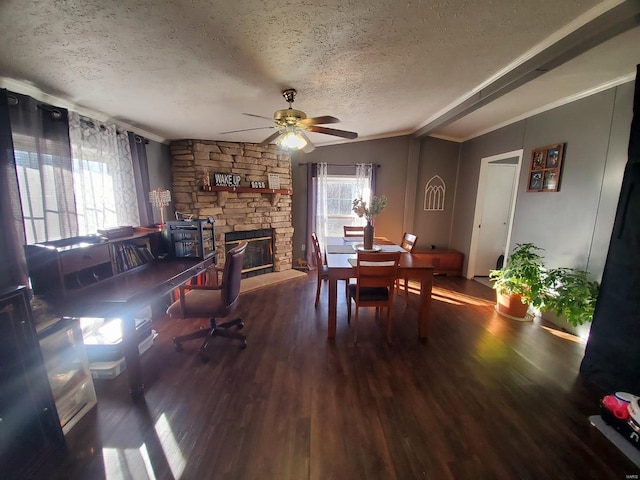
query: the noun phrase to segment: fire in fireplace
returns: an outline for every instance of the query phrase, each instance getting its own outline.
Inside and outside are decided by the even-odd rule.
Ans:
[[[243,240],[248,242],[247,248],[245,252],[242,271],[242,278],[256,276],[274,271],[273,258],[273,229],[260,229],[259,230],[232,232],[225,233],[225,254]]]

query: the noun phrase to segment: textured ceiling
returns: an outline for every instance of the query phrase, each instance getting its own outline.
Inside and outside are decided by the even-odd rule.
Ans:
[[[66,102],[66,106],[99,119],[110,118],[158,141],[184,138],[260,142],[273,132],[268,128],[224,135],[219,132],[271,126],[271,121],[242,114],[249,113],[270,118],[275,110],[287,107],[280,91],[291,86],[299,91],[294,106],[311,116],[334,115],[342,121],[332,127],[359,132],[360,140],[411,133],[465,139],[504,124],[524,114],[620,79],[630,80],[640,57],[640,37],[635,28],[517,89],[496,96],[495,102],[448,122],[437,121],[455,105],[491,81],[504,75],[529,52],[565,35],[611,9],[638,1],[554,0],[401,0],[300,0],[184,1],[132,0],[97,1],[93,0],[3,0],[0,4],[0,77],[4,88]],[[313,133],[309,136],[317,146],[343,140],[331,136]]]

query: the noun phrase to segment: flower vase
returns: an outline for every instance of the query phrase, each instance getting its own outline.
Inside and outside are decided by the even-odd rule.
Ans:
[[[374,228],[370,221],[367,221],[367,223],[364,227],[363,232],[364,250],[372,250],[373,248]]]

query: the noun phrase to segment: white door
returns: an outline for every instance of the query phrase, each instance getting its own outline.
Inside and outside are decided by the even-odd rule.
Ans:
[[[496,268],[498,257],[505,253],[511,211],[512,197],[516,175],[516,164],[488,164],[484,200],[478,234],[478,243],[475,270],[475,276],[488,276],[490,270]]]
[[[496,267],[497,260],[500,255],[506,255],[511,236],[511,230],[515,209],[517,188],[521,167],[523,150],[522,149],[482,158],[478,181],[478,186],[469,254],[465,276],[470,279],[476,276],[487,276],[490,270]]]

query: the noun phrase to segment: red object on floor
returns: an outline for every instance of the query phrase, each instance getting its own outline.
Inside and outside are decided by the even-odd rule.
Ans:
[[[608,395],[603,398],[602,403],[608,410],[612,412],[615,417],[619,419],[624,420],[628,419],[629,415],[628,408],[629,403],[619,399],[613,395]]]

